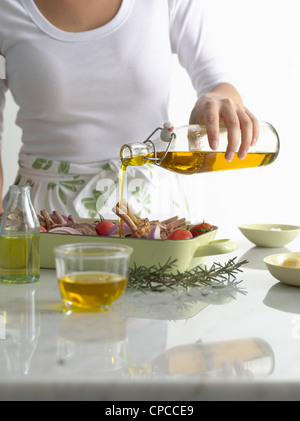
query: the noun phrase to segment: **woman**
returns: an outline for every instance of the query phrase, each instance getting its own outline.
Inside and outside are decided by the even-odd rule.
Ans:
[[[16,122],[22,129],[22,145],[19,156],[20,168],[16,183],[32,185],[32,201],[37,212],[44,208],[84,217],[95,216],[96,202],[103,216],[110,217],[112,207],[118,197],[117,190],[120,165],[119,156],[120,147],[125,143],[144,140],[153,130],[168,120],[168,103],[170,88],[172,54],[177,54],[180,62],[187,71],[196,90],[198,99],[191,113],[190,124],[206,123],[211,149],[217,149],[219,118],[223,119],[228,129],[228,148],[226,157],[230,161],[237,149],[241,130],[242,142],[239,152],[240,159],[244,158],[250,146],[258,140],[258,121],[243,105],[242,100],[212,46],[204,18],[202,0],[77,0],[1,0],[0,29],[0,52],[6,59],[7,80],[0,80],[0,130],[4,103],[5,90],[10,89],[15,101],[20,108]],[[128,188],[128,200],[144,212],[168,216],[176,210],[188,217],[188,209],[177,209],[177,195],[189,192],[189,181],[166,171],[145,166],[130,169]],[[181,202],[191,202],[191,197]]]

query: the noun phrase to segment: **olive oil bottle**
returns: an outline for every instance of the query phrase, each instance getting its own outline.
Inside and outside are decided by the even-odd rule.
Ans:
[[[259,122],[260,130],[259,138],[256,146],[251,147],[247,155],[244,159],[240,159],[237,152],[233,158],[229,163],[226,159],[226,151],[228,143],[227,138],[227,130],[224,125],[220,125],[219,148],[215,152],[210,148],[205,126],[199,125],[191,125],[180,127],[175,130],[171,123],[165,123],[164,127],[156,129],[144,142],[128,144],[122,147],[120,152],[122,164],[122,170],[125,171],[128,166],[137,166],[147,164],[154,164],[170,171],[187,175],[213,171],[241,169],[264,166],[268,165],[274,162],[279,154],[280,144],[279,137],[275,129],[271,124],[264,122]],[[153,140],[151,138],[157,130],[161,130],[161,136]]]
[[[10,194],[8,204],[1,219],[0,228],[0,282],[12,284],[25,283],[31,283],[39,280],[40,272],[40,252],[39,248],[40,230],[40,225],[32,204],[30,196],[30,186],[16,186],[14,185],[10,187]]]

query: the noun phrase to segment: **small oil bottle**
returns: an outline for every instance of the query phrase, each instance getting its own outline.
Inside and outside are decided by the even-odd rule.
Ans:
[[[0,228],[0,283],[19,284],[38,282],[40,275],[40,251],[39,247],[40,233],[40,226],[38,218],[32,204],[30,196],[30,186],[18,186],[14,185],[9,188],[10,195],[7,206],[1,219]]]

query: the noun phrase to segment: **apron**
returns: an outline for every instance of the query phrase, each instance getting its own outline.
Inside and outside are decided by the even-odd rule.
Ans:
[[[100,215],[107,219],[117,219],[112,209],[119,201],[120,160],[116,160],[86,164],[76,164],[68,162],[59,162],[24,154],[20,156],[19,164],[20,168],[14,184],[31,186],[31,197],[34,208],[37,213],[44,209],[51,213],[54,209],[64,215],[72,215],[76,217],[98,219]],[[173,216],[185,217],[189,221],[200,221],[202,213],[202,204],[201,196],[198,192],[203,190],[201,181],[198,176],[188,176],[176,174],[150,164],[127,168],[124,186],[124,197],[142,217],[146,217],[150,219],[167,219]]]

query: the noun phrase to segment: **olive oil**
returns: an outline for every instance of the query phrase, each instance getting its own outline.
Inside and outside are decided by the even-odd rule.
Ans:
[[[0,282],[5,283],[22,283],[35,282],[39,280],[40,272],[39,236],[25,235],[14,235],[16,236],[0,237]]]
[[[128,161],[127,161],[123,163],[122,162],[121,168],[119,184],[120,186],[119,197],[119,201],[120,205],[123,201],[124,193],[124,184],[126,171],[127,165],[126,165]],[[120,237],[123,237],[123,221],[120,217],[119,219],[119,233]],[[141,165],[143,165],[142,163]]]
[[[225,157],[225,152],[216,152],[210,151],[208,152],[168,152],[164,158],[160,163],[159,166],[173,172],[188,175],[212,171],[243,169],[268,165],[275,161],[278,153],[265,153],[261,152],[257,153],[249,153],[244,160],[239,160],[237,152],[232,161],[228,162]],[[122,172],[124,172],[128,166],[134,166],[147,164],[155,162],[148,159],[154,157],[154,154],[150,154],[146,156],[132,157],[125,160],[122,164]],[[163,158],[165,152],[157,152],[157,158],[159,159]]]
[[[85,309],[100,309],[105,310],[124,293],[128,282],[128,278],[118,274],[90,272],[79,272],[68,274],[62,279],[58,279],[61,293],[66,302],[72,304],[73,306]]]

